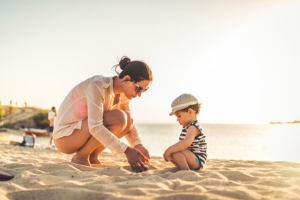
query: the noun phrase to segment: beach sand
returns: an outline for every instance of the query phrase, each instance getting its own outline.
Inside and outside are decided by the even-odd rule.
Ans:
[[[179,199],[243,199],[300,199],[300,163],[284,162],[254,161],[208,159],[207,164],[202,171],[180,171],[171,164],[164,161],[162,157],[153,157],[148,165],[149,170],[141,173],[133,173],[124,156],[115,156],[111,153],[105,152],[99,156],[103,165],[91,167],[77,165],[70,162],[72,155],[66,155],[54,150],[15,146],[9,144],[9,139],[17,134],[0,133],[0,172],[14,174],[14,178],[8,181],[0,181],[0,200],[13,199],[62,199],[66,200],[87,199]]]

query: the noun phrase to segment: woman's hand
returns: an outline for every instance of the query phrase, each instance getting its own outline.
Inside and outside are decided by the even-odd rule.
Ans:
[[[125,153],[126,156],[129,164],[131,165],[133,171],[140,172],[146,171],[149,169],[144,165],[142,160],[146,160],[146,157],[138,150],[134,148],[128,147],[127,148],[124,153]]]
[[[150,156],[148,150],[141,144],[137,144],[139,145],[134,146],[134,148],[139,150],[139,151],[147,158],[141,161],[145,162],[149,162],[150,158]]]

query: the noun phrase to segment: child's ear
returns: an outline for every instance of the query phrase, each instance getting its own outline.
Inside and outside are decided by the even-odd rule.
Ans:
[[[188,111],[189,114],[194,114],[195,112],[196,111],[191,108],[189,108]]]

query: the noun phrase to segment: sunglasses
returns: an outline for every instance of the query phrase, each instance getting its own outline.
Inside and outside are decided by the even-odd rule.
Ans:
[[[142,87],[137,84],[136,81],[135,82],[132,78],[130,81],[135,83],[136,87],[136,93],[144,92],[148,90],[149,88],[150,87],[144,88]]]

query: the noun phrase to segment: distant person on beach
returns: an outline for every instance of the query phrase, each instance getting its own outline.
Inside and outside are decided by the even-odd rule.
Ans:
[[[196,116],[200,113],[201,103],[198,102],[197,98],[190,94],[185,93],[176,98],[171,105],[173,111],[169,114],[170,116],[175,115],[179,124],[183,127],[179,137],[179,141],[166,149],[163,155],[164,159],[171,162],[182,170],[198,170],[203,168],[206,162],[207,155],[206,151],[207,149],[207,145],[205,141],[205,136],[202,131],[202,130]]]
[[[49,142],[51,148],[52,145],[53,138],[52,134],[53,136],[54,123],[56,116],[56,107],[52,107],[50,111],[48,113],[49,126],[48,128],[50,140]]]
[[[137,130],[133,123],[133,120],[130,111],[129,104],[130,100],[138,96],[140,97],[143,92],[147,91],[152,80],[152,73],[149,67],[145,62],[139,61],[131,61],[128,57],[123,56],[117,65],[113,67],[118,76],[110,76],[96,75],[85,80],[74,87],[65,98],[59,108],[54,128],[53,138],[57,149],[63,153],[70,154],[76,153],[71,160],[71,162],[83,165],[90,166],[93,164],[101,164],[98,157],[103,150],[107,148],[117,154],[125,153],[127,159],[133,170],[139,172],[148,170],[144,163],[149,161],[150,157],[147,149],[143,146]],[[124,135],[130,146],[120,140]],[[117,71],[118,66],[122,72]]]

